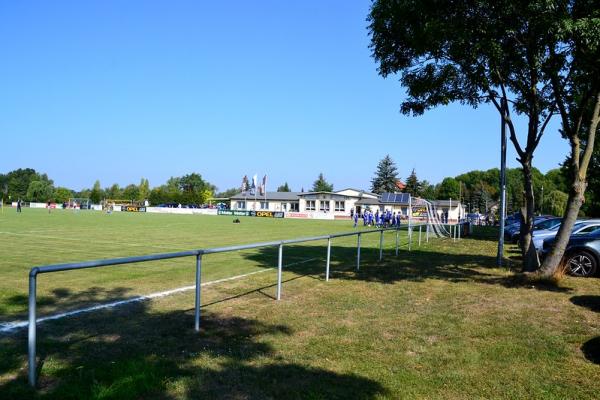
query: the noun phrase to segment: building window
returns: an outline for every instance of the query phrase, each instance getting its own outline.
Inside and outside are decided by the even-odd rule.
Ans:
[[[315,211],[316,209],[315,200],[307,200],[306,203],[306,211]]]
[[[320,211],[323,212],[329,212],[330,210],[330,205],[329,201],[320,201]]]
[[[239,209],[244,209],[246,208],[245,201],[237,201],[237,203],[236,208]]]
[[[335,201],[335,211],[345,212],[345,201]]]
[[[263,210],[268,210],[269,208],[269,202],[260,202],[260,208]]]
[[[290,203],[290,211],[293,212],[299,212],[299,203]]]

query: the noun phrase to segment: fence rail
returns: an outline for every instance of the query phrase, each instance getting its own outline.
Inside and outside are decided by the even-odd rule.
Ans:
[[[278,247],[277,284],[277,300],[281,300],[282,284],[283,254],[284,245],[323,240],[327,240],[327,251],[325,271],[325,280],[329,281],[331,246],[333,239],[342,237],[357,236],[356,270],[360,270],[361,242],[362,235],[380,232],[379,249],[379,260],[383,260],[383,245],[384,231],[396,231],[395,254],[398,256],[400,228],[380,228],[373,230],[367,230],[352,232],[284,240],[248,244],[244,245],[230,246],[157,254],[82,262],[50,265],[34,267],[30,270],[29,277],[28,322],[28,374],[29,384],[35,388],[37,377],[37,362],[36,358],[37,342],[37,321],[36,317],[37,295],[37,276],[41,274],[64,271],[103,267],[187,257],[196,257],[195,286],[195,311],[194,330],[200,331],[201,281],[202,260],[204,255],[245,250],[266,247]],[[409,247],[412,240],[412,228],[408,227]]]

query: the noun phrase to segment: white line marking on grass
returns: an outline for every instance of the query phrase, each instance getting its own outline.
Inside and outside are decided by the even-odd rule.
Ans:
[[[88,307],[67,312],[42,317],[37,319],[38,324],[46,321],[59,319],[93,311],[120,306],[126,304],[148,300],[167,296],[188,291],[195,289],[195,285],[191,285],[165,291],[148,294],[127,299]],[[244,274],[202,283],[201,286],[202,287],[239,279],[253,275],[269,271],[273,271],[273,269],[265,269]],[[28,326],[28,321],[11,321],[13,322],[0,323],[0,333],[7,333],[19,329],[24,328]],[[285,265],[283,268],[306,263],[319,259],[318,256],[314,258],[308,259]]]

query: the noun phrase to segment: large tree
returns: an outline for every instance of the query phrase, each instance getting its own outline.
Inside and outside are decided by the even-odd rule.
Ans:
[[[139,186],[138,200],[140,201],[144,201],[148,199],[150,192],[150,187],[149,180],[145,178],[141,178]]]
[[[525,208],[521,242],[525,270],[535,269],[538,265],[535,251],[531,241],[534,213],[534,188],[532,174],[532,162],[534,153],[554,111],[550,85],[543,72],[551,57],[547,50],[548,30],[554,7],[549,7],[549,0],[484,0],[476,2],[465,0],[375,0],[369,17],[373,56],[379,64],[379,73],[385,77],[391,74],[399,74],[401,83],[407,88],[407,98],[402,104],[401,111],[406,114],[420,115],[429,109],[455,101],[475,107],[483,103],[492,103],[508,127],[509,137],[515,148],[523,173]],[[525,142],[519,142],[517,128],[512,119],[512,113],[524,115],[528,122],[524,134]]]
[[[99,180],[96,180],[90,193],[90,199],[93,204],[99,204],[102,199],[104,196],[104,194],[102,190],[101,185]]]
[[[587,172],[591,162],[595,146],[595,140],[600,124],[600,9],[596,0],[581,0],[579,1],[564,1],[554,7],[551,21],[547,35],[549,37],[547,50],[550,60],[544,71],[551,83],[552,97],[561,119],[563,136],[567,139],[570,145],[570,152],[565,165],[568,172],[569,193],[563,222],[557,234],[555,243],[549,254],[544,260],[540,274],[547,277],[554,275],[559,267],[572,229],[584,200],[587,183]]]
[[[320,173],[317,180],[313,183],[312,191],[317,192],[332,192],[333,190],[333,184],[328,183],[325,179],[323,173]]]
[[[459,181],[451,177],[448,177],[443,179],[442,183],[438,186],[436,198],[445,200],[450,199],[458,199],[460,192]]]
[[[413,169],[406,181],[406,185],[403,192],[410,193],[412,197],[413,196],[421,196],[422,192],[422,185],[420,181],[419,181],[414,168]]]
[[[53,188],[52,184],[48,181],[42,180],[36,180],[30,182],[26,195],[27,199],[34,202],[45,202],[51,199],[53,194]]]
[[[387,155],[378,163],[375,175],[371,181],[371,192],[379,194],[387,192],[392,193],[398,190],[397,189],[396,183],[399,179],[396,165],[389,155]]]

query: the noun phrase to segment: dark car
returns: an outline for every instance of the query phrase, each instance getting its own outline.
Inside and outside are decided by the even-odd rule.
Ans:
[[[517,243],[520,238],[520,222],[517,222],[506,228],[505,233],[505,240],[513,243]],[[534,223],[533,230],[540,229],[546,229],[545,225],[546,221],[552,220],[555,222],[562,219],[550,216],[538,216],[534,218]],[[552,222],[548,223],[552,225]]]
[[[575,234],[570,237],[563,260],[565,264],[567,272],[572,275],[582,277],[589,277],[597,274],[600,263],[600,227],[596,227],[593,231],[583,234]],[[555,236],[544,241],[542,255],[546,257],[555,241]]]

